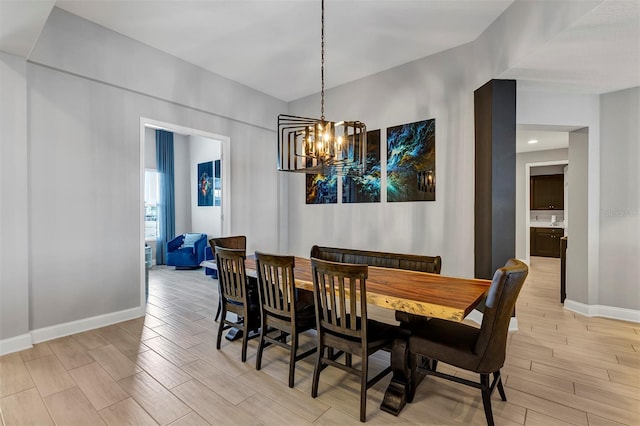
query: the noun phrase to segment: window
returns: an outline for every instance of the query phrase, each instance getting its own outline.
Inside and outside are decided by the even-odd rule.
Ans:
[[[159,196],[158,192],[159,186],[159,173],[155,170],[145,170],[145,198],[144,202],[145,212],[145,241],[153,241],[157,239],[158,235],[158,202]]]

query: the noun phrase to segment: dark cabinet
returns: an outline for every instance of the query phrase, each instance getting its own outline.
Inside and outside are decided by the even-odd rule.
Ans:
[[[530,179],[530,209],[535,210],[564,210],[564,174],[556,174],[554,175],[548,175],[532,176]]]
[[[532,227],[530,230],[530,237],[531,247],[530,254],[533,256],[551,257],[560,258],[561,250],[561,239],[565,231],[561,228],[538,228]]]

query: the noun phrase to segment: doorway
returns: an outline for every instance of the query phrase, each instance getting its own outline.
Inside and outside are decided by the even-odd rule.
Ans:
[[[148,273],[154,271],[156,242],[153,233],[153,220],[158,217],[153,214],[153,207],[149,202],[152,185],[148,185],[147,179],[156,168],[155,161],[155,130],[160,129],[174,133],[175,234],[178,235],[191,232],[205,233],[210,237],[230,234],[231,202],[230,179],[230,141],[228,137],[201,130],[141,117],[140,122],[140,163],[141,225],[140,245],[143,258],[141,272],[141,304],[145,305]],[[220,171],[219,180],[213,179],[214,205],[199,206],[197,192],[198,164],[212,163]],[[151,251],[151,265],[149,261],[149,251]]]
[[[543,269],[549,270],[550,264],[556,273],[560,273],[561,261],[558,256],[538,257],[532,255],[532,228],[542,228],[541,239],[548,238],[547,242],[557,243],[558,255],[562,257],[562,237],[572,234],[574,243],[573,252],[567,249],[566,264],[567,270],[565,278],[576,282],[578,265],[584,265],[587,255],[587,220],[589,209],[586,201],[587,197],[588,179],[586,172],[588,168],[588,129],[583,127],[559,126],[517,125],[517,192],[516,249],[517,257],[525,261],[532,269],[536,269],[536,259],[547,261],[538,263],[543,264]],[[563,196],[563,209],[534,209],[531,203],[531,178],[543,174],[562,175]],[[546,144],[547,138],[553,139],[551,144]],[[560,289],[558,289],[558,301],[561,301]],[[579,290],[573,286],[573,293]],[[537,143],[529,142],[538,139]]]

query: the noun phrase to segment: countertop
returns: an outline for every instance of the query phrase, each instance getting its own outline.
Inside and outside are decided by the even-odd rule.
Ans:
[[[553,225],[551,225],[551,222],[533,221],[530,222],[530,227],[551,228],[564,228],[564,222],[557,222]]]

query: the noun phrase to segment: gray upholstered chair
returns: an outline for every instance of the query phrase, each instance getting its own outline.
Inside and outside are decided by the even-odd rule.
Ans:
[[[494,424],[491,405],[491,394],[497,385],[502,401],[507,401],[501,379],[500,372],[505,360],[508,328],[518,295],[528,274],[528,267],[523,263],[515,259],[510,259],[505,266],[498,269],[495,273],[487,295],[481,328],[439,319],[426,320],[423,327],[413,329],[409,341],[409,350],[412,358],[420,356],[427,360],[417,370],[427,374],[443,378],[481,389],[486,419],[489,426]],[[480,374],[480,383],[436,371],[438,361]],[[491,373],[494,381],[489,382]]]
[[[347,264],[320,260],[311,258],[317,326],[317,345],[318,349],[312,384],[312,397],[317,397],[320,372],[327,366],[333,366],[359,376],[361,383],[360,398],[360,421],[364,422],[366,418],[366,391],[391,371],[391,365],[368,381],[368,357],[375,352],[390,345],[394,335],[395,327],[372,320],[367,318],[366,279],[368,274],[368,265]],[[357,369],[352,366],[352,354],[361,357],[361,369]],[[337,358],[343,351],[345,355],[345,364],[338,362]],[[339,351],[334,356],[334,350]]]
[[[272,255],[255,251],[258,274],[258,284],[261,314],[260,337],[256,360],[256,370],[261,370],[262,356],[264,348],[272,344],[280,346],[290,351],[289,370],[289,388],[294,387],[295,367],[295,362],[312,354],[316,351],[315,347],[302,353],[298,353],[299,343],[299,334],[316,326],[315,312],[312,297],[304,298],[308,291],[298,291],[295,287],[294,269],[295,265],[295,258],[291,256]],[[290,343],[287,345],[287,336],[290,336]]]

